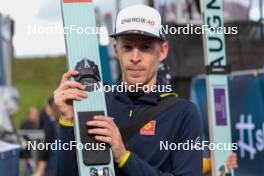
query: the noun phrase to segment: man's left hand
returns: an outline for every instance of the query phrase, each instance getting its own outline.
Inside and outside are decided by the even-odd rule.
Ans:
[[[118,128],[111,117],[105,116],[95,116],[92,118],[94,119],[87,122],[87,125],[94,128],[88,130],[88,133],[91,134],[95,135],[95,139],[100,142],[104,142],[110,145],[113,153],[114,160],[116,163],[120,163],[122,159],[125,155],[127,151],[123,143],[120,132]]]

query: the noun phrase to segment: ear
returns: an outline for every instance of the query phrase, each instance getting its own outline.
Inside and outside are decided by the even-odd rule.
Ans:
[[[169,48],[168,43],[166,40],[165,43],[164,41],[161,45],[160,57],[159,61],[160,59],[160,63],[161,62],[167,57]]]
[[[118,45],[118,41],[116,39],[114,42],[113,48],[114,47],[115,56],[118,60],[119,59],[118,48],[117,50]]]

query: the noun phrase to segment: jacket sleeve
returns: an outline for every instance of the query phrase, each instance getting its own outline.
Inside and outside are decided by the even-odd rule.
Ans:
[[[172,167],[171,171],[162,171],[158,168],[151,165],[137,156],[135,153],[131,153],[130,157],[128,159],[121,169],[129,176],[176,176],[202,176],[202,150],[197,150],[176,150],[172,151],[171,159]],[[192,102],[181,115],[182,120],[181,121],[181,126],[179,130],[175,135],[175,144],[186,142],[191,140],[196,141],[197,139],[201,139],[202,133],[201,116],[196,106]]]
[[[45,134],[45,136],[44,143],[46,144],[54,142],[55,132],[54,128],[52,123],[47,120],[43,125],[43,130]],[[47,162],[50,157],[51,150],[49,147],[47,150],[43,150],[39,151],[39,160],[44,161],[46,161]]]
[[[72,149],[66,150],[58,150],[58,176],[63,176],[67,175],[74,176],[78,176],[78,170],[76,154],[76,149],[74,146]],[[70,144],[70,143],[75,141],[74,132],[74,131],[73,127],[68,127],[60,125],[60,128],[59,139],[62,145],[65,144]]]

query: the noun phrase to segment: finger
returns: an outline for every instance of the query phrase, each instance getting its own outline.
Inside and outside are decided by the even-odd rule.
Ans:
[[[76,76],[80,73],[79,72],[75,70],[71,70],[63,74],[61,81],[61,83],[62,83],[69,80],[70,78],[71,77]]]
[[[234,164],[236,165],[228,165],[229,170],[230,169],[233,169],[238,167],[238,165]]]
[[[227,166],[230,167],[234,164],[231,163],[227,163]]]
[[[71,100],[78,100],[79,101],[83,99],[84,98],[75,94],[69,94],[71,93],[63,95],[62,96],[62,101]]]
[[[56,100],[56,104],[59,105],[63,105],[66,101],[70,101],[74,100],[81,101],[81,100],[86,98],[87,96],[86,97],[84,96],[73,93],[65,93],[67,94],[63,94],[59,96]]]
[[[227,166],[231,168],[236,165],[237,165],[237,162],[233,161],[235,162],[227,162]]]
[[[98,127],[103,128],[111,129],[110,124],[104,121],[93,120],[89,120],[87,123],[88,126]]]
[[[230,157],[232,158],[236,158],[238,156],[235,154],[231,154]]]
[[[62,83],[59,89],[62,90],[64,90],[68,88],[77,88],[82,90],[86,89],[84,88],[86,87],[79,82],[73,81],[67,81],[63,83]]]
[[[93,117],[93,119],[103,121],[105,121],[109,123],[113,123],[113,118],[106,116],[101,115],[97,115]]]
[[[102,142],[107,143],[111,145],[112,141],[112,138],[107,136],[95,136],[95,140]]]
[[[91,134],[99,135],[104,136],[111,136],[111,134],[109,130],[104,128],[96,128],[88,130],[88,133]]]
[[[236,157],[237,155],[237,153],[232,153],[231,155]]]
[[[233,165],[238,163],[235,161],[230,161],[230,163],[229,161],[230,165]]]
[[[233,161],[236,162],[237,160],[237,158],[233,158],[229,161]]]
[[[230,156],[230,158],[235,159],[237,159],[237,154],[236,153],[232,153]]]
[[[71,94],[75,94],[84,98],[85,98],[89,95],[83,91],[76,89],[68,89],[63,91],[62,90],[61,95]]]
[[[237,160],[237,158],[231,157],[229,157],[228,160],[228,162],[236,162]]]
[[[229,155],[231,156],[228,156],[227,161],[231,161],[235,159],[234,158],[233,155]]]

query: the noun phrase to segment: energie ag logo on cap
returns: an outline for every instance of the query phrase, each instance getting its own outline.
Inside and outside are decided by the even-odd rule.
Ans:
[[[161,40],[165,40],[165,36],[161,33],[162,29],[161,22],[161,17],[158,11],[155,9],[145,5],[134,5],[126,8],[125,8],[118,13],[116,20],[115,29],[115,33],[109,36],[113,37],[117,37],[123,35],[136,34],[151,37],[157,38]]]
[[[155,21],[151,19],[142,18],[138,17],[134,17],[136,18],[126,18],[121,20],[121,24],[130,23],[140,23],[153,26],[155,25]]]

